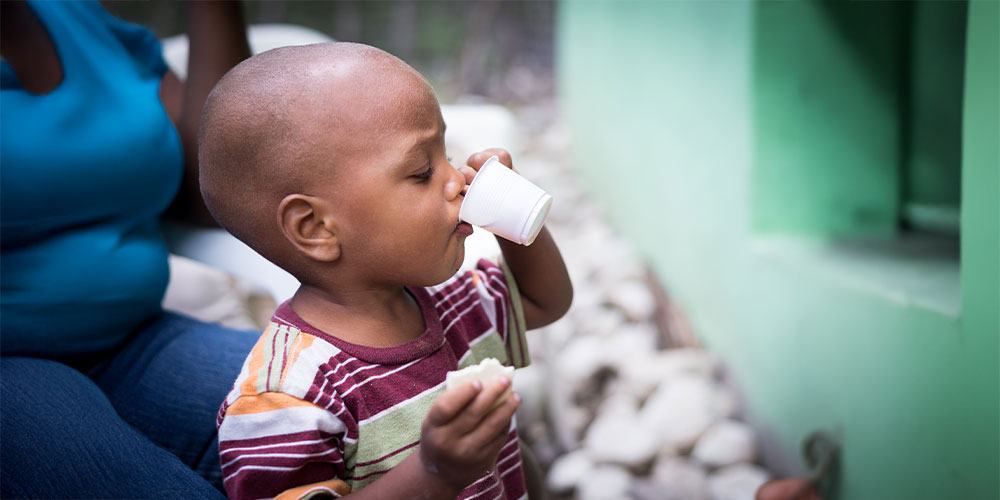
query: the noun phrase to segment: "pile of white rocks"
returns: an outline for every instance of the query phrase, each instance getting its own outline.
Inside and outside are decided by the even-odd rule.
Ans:
[[[517,372],[515,386],[525,400],[518,417],[520,428],[546,473],[545,483],[552,497],[591,500],[623,499],[752,500],[757,489],[770,475],[757,465],[758,445],[754,430],[738,419],[740,412],[737,394],[725,381],[719,359],[699,347],[664,348],[664,336],[653,319],[659,308],[642,261],[628,244],[605,224],[602,214],[580,186],[567,160],[569,141],[559,126],[549,125],[534,132],[517,160],[519,171],[551,192],[555,200],[548,226],[557,239],[574,282],[576,300],[565,319],[528,335],[534,364]],[[518,118],[530,122],[531,116]]]

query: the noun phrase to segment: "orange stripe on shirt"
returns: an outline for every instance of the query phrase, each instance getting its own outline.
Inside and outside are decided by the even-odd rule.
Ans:
[[[297,336],[292,346],[288,348],[287,360],[280,375],[279,384],[283,384],[287,373],[289,373],[290,369],[296,362],[301,352],[310,347],[315,339],[312,335],[308,335],[300,332]]]
[[[240,388],[240,395],[250,395],[257,394],[258,376],[260,369],[266,361],[265,356],[265,344],[271,342],[271,337],[270,333],[278,326],[274,323],[271,323],[260,337],[249,354],[249,362],[246,367],[247,372],[247,376]]]
[[[245,395],[240,397],[231,405],[226,409],[226,416],[252,414],[297,407],[316,406],[311,403],[307,402],[284,393],[274,392],[267,392],[257,395]]]
[[[345,482],[335,479],[318,483],[298,487],[287,490],[276,496],[274,500],[304,500],[314,498],[328,498],[331,494],[336,497],[344,496],[351,493],[351,489]]]

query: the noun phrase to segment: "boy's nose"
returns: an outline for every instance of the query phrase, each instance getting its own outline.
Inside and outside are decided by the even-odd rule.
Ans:
[[[450,168],[449,177],[446,182],[445,187],[445,196],[447,201],[452,201],[459,197],[464,187],[465,179],[463,175],[458,171]]]

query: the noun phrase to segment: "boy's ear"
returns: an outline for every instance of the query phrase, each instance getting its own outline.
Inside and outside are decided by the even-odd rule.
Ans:
[[[336,226],[325,202],[319,198],[301,194],[290,194],[279,203],[277,214],[279,226],[287,240],[304,255],[314,260],[322,262],[334,262],[340,257],[341,249],[337,233]]]

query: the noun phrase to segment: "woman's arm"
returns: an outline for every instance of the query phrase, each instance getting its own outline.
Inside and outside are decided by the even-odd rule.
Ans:
[[[205,225],[216,225],[203,202],[199,187],[197,140],[199,119],[204,102],[215,84],[227,71],[250,55],[241,3],[237,1],[188,2],[185,6],[187,12],[189,45],[187,81],[183,83],[173,74],[169,72],[164,76],[161,86],[161,100],[178,129],[184,151],[185,171],[181,189],[169,212],[174,218]]]

